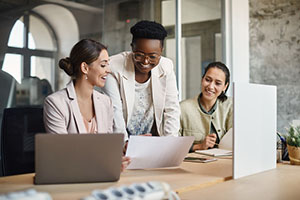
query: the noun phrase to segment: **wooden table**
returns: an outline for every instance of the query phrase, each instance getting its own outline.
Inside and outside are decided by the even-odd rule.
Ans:
[[[288,164],[278,164],[276,169],[274,169],[242,178],[234,180],[230,180],[213,186],[214,187],[208,187],[197,190],[194,190],[187,193],[182,193],[180,196],[182,200],[192,199],[219,200],[261,200],[259,199],[268,200],[300,200],[300,166],[296,166]]]
[[[42,192],[48,192],[54,200],[67,199],[78,199],[90,195],[92,190],[97,189],[105,189],[112,186],[117,187],[121,185],[128,185],[136,182],[159,181],[167,182],[173,190],[176,190],[180,196],[183,194],[219,183],[229,179],[232,177],[232,158],[223,158],[213,162],[207,163],[201,163],[183,162],[179,168],[158,169],[146,170],[126,170],[122,172],[120,180],[118,182],[100,183],[70,184],[42,185],[33,185],[33,178],[34,174],[30,174],[2,177],[0,179],[0,193],[4,193],[21,190],[32,188]]]

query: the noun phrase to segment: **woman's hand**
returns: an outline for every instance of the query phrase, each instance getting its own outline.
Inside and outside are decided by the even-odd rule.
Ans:
[[[214,133],[215,134],[210,134],[206,136],[202,143],[197,144],[193,145],[193,151],[198,150],[204,150],[209,148],[213,148],[215,144],[217,137],[218,136]]]
[[[126,168],[130,163],[131,162],[130,157],[123,156],[122,159],[122,166],[121,171],[125,171],[123,170],[126,169]]]

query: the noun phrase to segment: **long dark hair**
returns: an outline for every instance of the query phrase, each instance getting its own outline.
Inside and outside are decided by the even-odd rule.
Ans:
[[[223,102],[227,99],[226,93],[228,89],[230,84],[229,79],[230,81],[230,74],[229,70],[225,64],[221,62],[213,62],[209,64],[208,65],[205,69],[205,71],[202,77],[202,79],[203,79],[207,72],[210,68],[217,68],[223,71],[225,75],[225,86],[228,82],[228,85],[224,93],[222,90],[222,92],[218,97],[219,100]]]
[[[75,44],[72,49],[70,53],[70,56],[59,60],[59,67],[65,71],[68,75],[74,78],[78,78],[81,75],[80,66],[82,62],[87,62],[85,63],[90,64],[93,62],[98,59],[100,53],[103,49],[107,50],[107,47],[100,43],[90,39],[82,39],[82,40]]]

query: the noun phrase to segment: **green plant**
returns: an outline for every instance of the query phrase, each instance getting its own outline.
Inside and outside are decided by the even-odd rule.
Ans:
[[[298,147],[300,147],[300,126],[296,126],[296,127],[294,126],[292,124],[288,130],[286,137],[286,141],[288,145]]]

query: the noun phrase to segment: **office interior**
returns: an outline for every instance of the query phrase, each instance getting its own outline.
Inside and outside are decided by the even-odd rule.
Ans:
[[[123,51],[130,51],[131,35],[129,30],[132,25],[143,19],[156,21],[165,26],[168,33],[163,54],[173,60],[176,74],[180,100],[191,98],[200,93],[201,77],[206,64],[213,61],[221,61],[227,64],[231,71],[231,81],[238,82],[245,82],[277,86],[277,130],[284,134],[290,123],[298,123],[300,119],[300,23],[300,1],[296,0],[0,0],[0,89],[0,121],[2,122],[4,108],[25,107],[42,107],[43,99],[49,94],[65,87],[70,79],[63,71],[58,68],[58,59],[68,56],[72,46],[81,39],[90,38],[107,45],[109,54],[113,55]],[[232,87],[228,93],[232,96]]]

